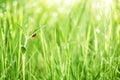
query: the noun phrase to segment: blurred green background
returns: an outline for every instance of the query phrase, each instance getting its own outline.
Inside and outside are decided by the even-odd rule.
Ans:
[[[120,80],[120,0],[0,0],[0,80]],[[27,41],[27,45],[25,47],[26,51],[24,55],[22,52],[20,47],[25,45],[26,37],[30,32],[35,30],[40,27],[42,28],[36,33],[36,38],[32,38],[29,34],[30,39]]]

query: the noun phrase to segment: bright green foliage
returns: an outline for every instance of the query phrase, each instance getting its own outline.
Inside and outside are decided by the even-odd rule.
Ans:
[[[120,80],[120,0],[0,0],[0,80]],[[26,46],[21,48],[21,45]],[[70,1],[74,1],[71,4]],[[33,36],[36,38],[31,38]]]

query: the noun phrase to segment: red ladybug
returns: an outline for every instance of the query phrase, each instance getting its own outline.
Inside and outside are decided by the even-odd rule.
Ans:
[[[34,33],[33,35],[32,33],[32,38],[35,38],[36,37],[36,33]]]

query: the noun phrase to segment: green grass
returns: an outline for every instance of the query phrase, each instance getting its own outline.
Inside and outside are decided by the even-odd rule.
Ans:
[[[57,4],[47,3],[51,0],[0,0],[0,80],[120,80],[120,0],[114,0],[110,3],[111,0],[76,0],[76,3],[71,5],[66,5],[64,0]],[[37,31],[35,39],[31,37],[34,33],[35,35],[34,31]],[[21,49],[22,46],[22,51]]]

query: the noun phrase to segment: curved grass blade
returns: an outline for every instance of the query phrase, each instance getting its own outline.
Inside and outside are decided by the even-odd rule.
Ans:
[[[47,26],[45,24],[44,26],[40,27],[42,26],[35,28],[37,29],[32,30],[29,34],[30,36],[35,34],[43,28]]]

